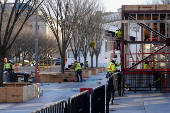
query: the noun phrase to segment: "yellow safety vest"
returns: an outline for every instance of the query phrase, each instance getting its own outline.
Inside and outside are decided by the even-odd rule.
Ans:
[[[75,67],[75,71],[80,70],[78,69],[82,69],[80,63],[75,63],[78,65]]]
[[[115,33],[118,38],[121,38],[121,31],[120,30],[116,30],[116,32]]]
[[[149,68],[151,67],[148,68],[148,64],[144,64],[144,69],[151,69]]]
[[[116,67],[114,63],[110,62],[112,63],[109,63],[107,68],[107,72],[112,72],[116,71]]]
[[[12,69],[16,68],[15,67],[14,63],[12,66]]]
[[[12,63],[6,63],[5,65],[5,69],[11,69],[10,64]]]

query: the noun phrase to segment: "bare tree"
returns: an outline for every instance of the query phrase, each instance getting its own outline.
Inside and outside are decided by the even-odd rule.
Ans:
[[[39,56],[41,60],[52,60],[52,59],[58,52],[57,44],[56,43],[55,38],[51,37],[47,37],[45,34],[41,33],[39,35],[39,45],[38,43],[39,47]]]
[[[33,15],[36,10],[35,8],[36,2],[35,0],[21,0],[20,3],[19,5],[18,3],[18,9],[16,6],[18,2],[19,4],[19,0],[15,0],[14,4],[11,7],[11,9],[7,9],[6,7],[7,3],[7,0],[4,0],[4,3],[0,2],[0,12],[1,10],[0,17],[0,87],[3,87],[3,76],[4,62],[3,60],[8,50],[11,48],[17,37],[21,31],[24,25],[29,18]],[[17,31],[13,36],[13,29],[17,29]],[[20,18],[23,14],[25,18],[21,21]],[[6,15],[6,10],[8,10],[9,16]],[[40,4],[44,1],[42,1],[38,4]],[[5,29],[4,31],[3,33],[3,29]],[[18,24],[19,23],[21,24]]]
[[[148,4],[170,4],[170,0],[146,0],[145,3]]]
[[[72,25],[71,27],[72,20],[72,16],[70,12],[69,12],[71,5],[70,7],[70,3],[72,3],[72,0],[46,0],[43,5],[40,6],[40,10],[42,11],[43,17],[40,17],[45,21],[46,21],[48,25],[51,29],[55,37],[56,37],[57,43],[59,50],[61,58],[61,72],[64,73],[65,61],[65,56],[66,50],[68,46],[71,39],[71,31]]]

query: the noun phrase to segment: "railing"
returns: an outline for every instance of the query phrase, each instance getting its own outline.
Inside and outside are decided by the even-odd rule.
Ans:
[[[110,77],[107,85],[106,86],[104,85],[97,87],[92,90],[91,96],[91,100],[90,101],[90,96],[89,91],[85,91],[76,95],[73,96],[69,98],[68,103],[64,100],[58,102],[49,106],[39,109],[31,113],[105,113],[105,109],[106,111],[106,113],[109,113],[109,102],[112,101],[112,106],[113,104],[113,102],[115,93],[119,92],[120,97],[121,96],[123,92],[122,90],[123,88],[122,77],[123,77],[121,73],[120,72],[116,72],[118,73],[115,73]],[[105,101],[106,102],[106,110],[105,108]],[[90,107],[90,103],[91,101],[91,105]]]
[[[118,72],[113,74],[111,75],[113,76],[109,77],[108,85],[106,87],[106,113],[109,113],[109,102],[111,101],[112,106],[113,104],[113,102],[114,98],[116,92],[117,94],[118,92],[119,96],[123,96],[123,92],[124,94],[123,89],[124,89],[123,86],[123,77],[122,73]]]
[[[33,112],[31,113],[67,113],[67,102],[65,100],[61,100],[63,101],[60,101],[51,105],[40,109]]]
[[[91,100],[91,113],[105,113],[105,85],[101,85],[103,86],[100,86],[96,88],[95,87],[92,91]]]
[[[68,106],[68,113],[90,113],[90,96],[89,91],[85,91],[83,92],[71,97],[70,99],[69,97]]]
[[[124,87],[125,85],[125,90],[136,91],[134,92],[139,91],[153,91],[157,90],[161,92],[163,91],[161,90],[168,90],[166,89],[170,88],[170,85],[167,80],[167,77],[169,77],[170,71],[126,71],[125,74],[125,82]]]

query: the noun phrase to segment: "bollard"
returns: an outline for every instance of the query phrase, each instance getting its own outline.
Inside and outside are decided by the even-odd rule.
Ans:
[[[164,78],[165,82],[165,92],[167,92],[167,72],[166,71],[168,70],[165,70]]]
[[[39,68],[37,66],[37,83],[39,83]]]

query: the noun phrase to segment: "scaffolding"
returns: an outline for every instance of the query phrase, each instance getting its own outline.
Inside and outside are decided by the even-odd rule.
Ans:
[[[147,62],[152,62],[149,60],[155,57],[154,55],[158,56],[157,58],[156,56],[156,63],[157,61],[160,65],[160,62],[166,62],[166,66],[165,66],[168,70],[170,67],[170,57],[169,52],[170,54],[170,47],[169,49],[170,43],[169,37],[170,31],[169,27],[170,25],[170,13],[169,15],[170,9],[170,5],[123,5],[122,8],[122,26],[121,51],[121,70],[124,71],[127,69],[133,69],[136,67],[140,68],[138,69],[143,69],[143,63],[149,61]],[[160,57],[161,55],[165,55],[164,60]],[[132,35],[134,36],[133,40],[131,39]],[[130,65],[130,59],[133,59]],[[135,32],[135,34],[132,34],[132,31]]]

